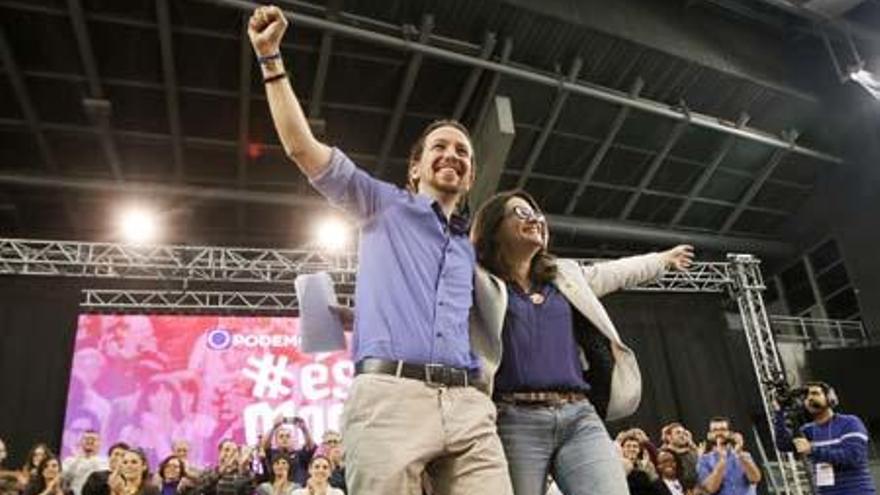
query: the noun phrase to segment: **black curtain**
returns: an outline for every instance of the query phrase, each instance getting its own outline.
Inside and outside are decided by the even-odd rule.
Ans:
[[[664,424],[678,420],[692,431],[697,442],[704,438],[709,419],[714,416],[727,416],[732,420],[734,429],[742,432],[749,440],[759,398],[748,351],[742,336],[730,330],[725,317],[722,296],[715,294],[621,293],[606,297],[603,301],[623,339],[636,353],[642,373],[643,389],[641,406],[632,417],[608,424],[612,435],[622,429],[635,426],[642,428],[658,443],[660,430]]]
[[[5,466],[18,468],[22,465],[29,449],[36,442],[47,442],[56,453],[60,445],[78,313],[79,289],[75,281],[30,277],[0,277],[0,437],[5,440],[9,454]]]
[[[866,347],[817,350],[806,351],[807,366],[811,379],[827,382],[835,388],[841,403],[836,409],[841,412],[859,416],[870,430],[875,441],[880,431],[880,396],[871,384],[880,374],[880,346],[866,346]]]

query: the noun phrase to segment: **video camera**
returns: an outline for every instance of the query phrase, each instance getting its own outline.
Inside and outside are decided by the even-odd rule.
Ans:
[[[795,436],[799,436],[801,427],[812,420],[812,415],[806,408],[804,404],[808,394],[808,387],[799,387],[793,388],[788,385],[784,378],[782,378],[767,383],[773,391],[777,402],[782,412],[785,426]]]

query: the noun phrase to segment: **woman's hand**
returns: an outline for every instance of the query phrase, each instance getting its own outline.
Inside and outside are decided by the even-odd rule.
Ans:
[[[685,244],[681,244],[661,253],[666,263],[666,267],[669,269],[674,269],[680,271],[687,271],[691,266],[694,259],[694,250],[693,246]]]

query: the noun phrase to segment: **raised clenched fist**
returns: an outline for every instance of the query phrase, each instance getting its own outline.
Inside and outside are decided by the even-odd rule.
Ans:
[[[257,56],[268,56],[278,53],[280,48],[280,44],[287,27],[288,23],[282,12],[278,7],[271,5],[258,7],[249,19],[248,28],[248,34]]]

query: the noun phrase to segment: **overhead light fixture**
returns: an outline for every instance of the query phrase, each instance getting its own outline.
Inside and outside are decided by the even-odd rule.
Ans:
[[[152,243],[157,240],[159,228],[159,224],[158,215],[153,211],[144,207],[129,207],[122,211],[118,218],[118,224],[119,232],[124,241],[135,244],[143,244]]]

